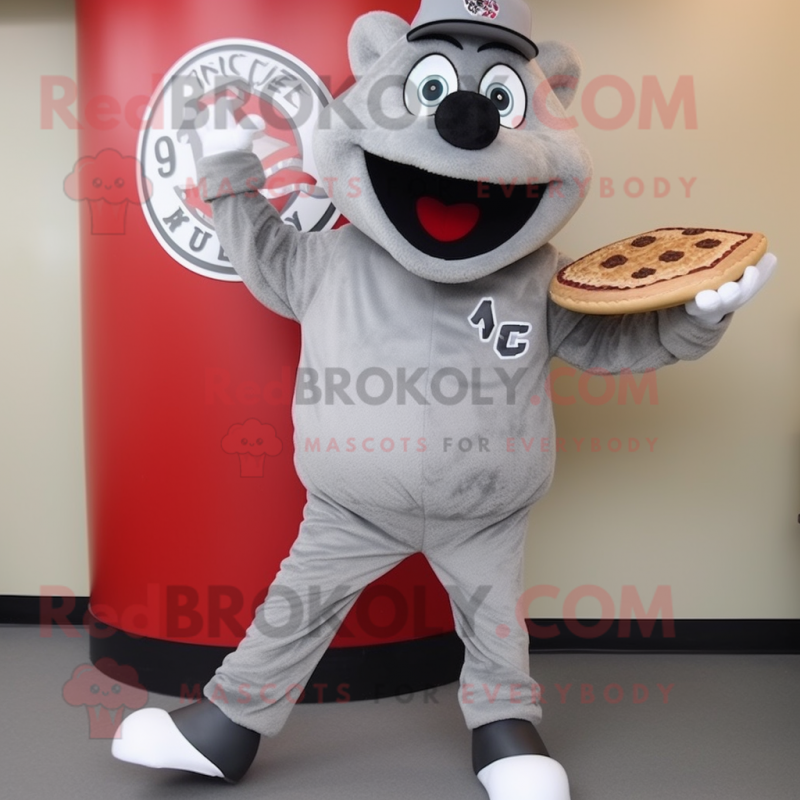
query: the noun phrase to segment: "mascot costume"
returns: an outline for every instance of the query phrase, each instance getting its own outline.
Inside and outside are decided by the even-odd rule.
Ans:
[[[205,687],[203,700],[169,713],[156,707],[135,712],[123,722],[112,751],[118,759],[158,768],[180,769],[237,782],[251,765],[262,737],[278,735],[308,678],[361,590],[414,552],[424,553],[450,596],[457,630],[466,648],[459,701],[473,740],[473,769],[492,800],[569,800],[568,778],[535,731],[542,715],[537,685],[529,673],[529,635],[514,615],[523,587],[523,552],[529,509],[549,487],[556,457],[537,448],[509,453],[508,438],[554,438],[554,422],[546,385],[551,357],[557,356],[580,369],[644,371],[704,355],[720,341],[734,311],[751,298],[771,274],[776,259],[768,254],[741,279],[677,307],[645,313],[598,316],[569,311],[552,302],[547,289],[556,272],[570,262],[548,243],[579,208],[591,177],[591,161],[575,130],[559,123],[575,93],[580,67],[576,55],[563,44],[532,42],[530,10],[524,0],[424,0],[412,25],[389,13],[373,12],[356,20],[348,46],[356,84],[335,101],[319,124],[314,144],[317,163],[336,205],[352,223],[335,231],[304,234],[285,224],[259,191],[265,176],[251,145],[260,132],[252,118],[207,123],[200,132],[206,154],[197,166],[226,253],[249,289],[265,306],[302,324],[302,353],[294,407],[296,467],[309,495],[300,532],[244,639]],[[315,616],[286,636],[287,596],[301,597]],[[320,450],[304,446],[319,438]]]

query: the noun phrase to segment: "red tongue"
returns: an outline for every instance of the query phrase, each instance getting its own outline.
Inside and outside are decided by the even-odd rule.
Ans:
[[[475,204],[465,203],[449,206],[432,197],[422,197],[417,202],[416,209],[419,220],[426,232],[438,241],[447,242],[456,241],[465,237],[472,231],[477,224],[480,216],[480,209]]]

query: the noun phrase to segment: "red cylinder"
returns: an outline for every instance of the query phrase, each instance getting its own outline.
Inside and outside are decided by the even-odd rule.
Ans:
[[[159,89],[177,76],[231,73],[233,91],[248,91],[277,67],[318,94],[322,105],[352,82],[346,49],[348,32],[356,17],[377,7],[411,19],[417,9],[417,0],[348,1],[182,0],[77,0],[81,158],[65,188],[81,205],[82,278],[86,443],[91,569],[91,614],[108,628],[95,629],[99,653],[121,655],[109,643],[121,632],[156,641],[232,648],[238,643],[297,534],[306,494],[293,469],[291,402],[299,353],[299,327],[257,304],[227,264],[192,182],[193,142],[159,111]],[[417,554],[364,592],[332,648],[376,646],[454,635],[448,598],[423,557]],[[296,196],[281,198],[287,222],[329,228],[336,219],[328,202],[309,203]],[[278,142],[294,160],[289,167],[315,178],[306,137]],[[129,636],[125,652],[130,659],[134,639]]]

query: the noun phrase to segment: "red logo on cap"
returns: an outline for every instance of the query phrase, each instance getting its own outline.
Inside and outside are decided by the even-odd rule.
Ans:
[[[496,0],[464,0],[467,9],[469,13],[475,16],[479,16],[488,18],[492,20],[496,18],[499,12],[499,7]]]

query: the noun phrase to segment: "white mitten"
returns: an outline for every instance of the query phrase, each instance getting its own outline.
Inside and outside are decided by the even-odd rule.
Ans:
[[[714,327],[727,315],[739,309],[749,302],[771,277],[777,265],[777,259],[772,253],[766,253],[757,265],[748,267],[739,281],[725,283],[717,290],[704,290],[685,306],[687,313],[696,319],[703,327]]]
[[[263,119],[255,115],[250,115],[237,122],[227,100],[221,99],[212,106],[208,106],[208,118],[203,125],[195,129],[202,143],[203,156],[211,156],[226,152],[252,152],[253,141],[266,127]]]

